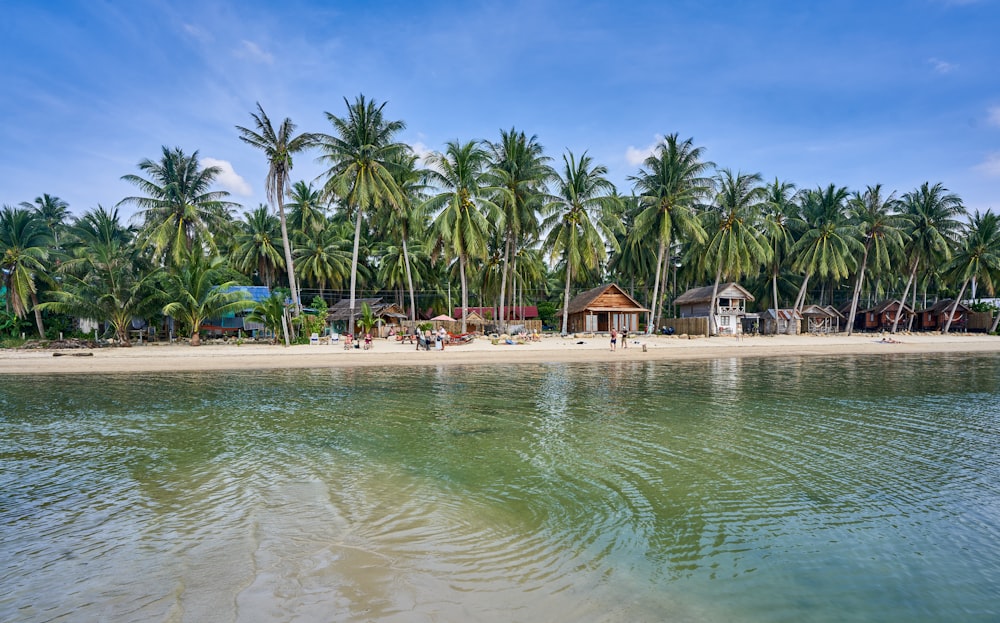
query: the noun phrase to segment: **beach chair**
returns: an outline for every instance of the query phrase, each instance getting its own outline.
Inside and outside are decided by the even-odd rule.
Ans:
[[[319,337],[318,333],[313,332],[310,336],[310,340],[309,341],[310,345],[319,345]]]
[[[353,335],[349,333],[345,334],[344,347],[343,345],[344,350],[350,350],[353,346]]]

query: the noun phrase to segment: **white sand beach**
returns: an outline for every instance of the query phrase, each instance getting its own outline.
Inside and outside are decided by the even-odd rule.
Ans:
[[[1000,337],[980,334],[910,334],[894,336],[895,343],[884,343],[880,334],[858,334],[851,336],[770,336],[695,338],[656,336],[632,336],[627,347],[610,351],[608,337],[543,337],[540,341],[521,344],[492,344],[488,338],[478,338],[471,344],[450,346],[441,351],[417,351],[413,345],[378,339],[371,350],[344,349],[342,344],[284,346],[255,343],[208,344],[196,347],[185,344],[153,344],[85,350],[0,350],[0,374],[103,373],[335,367],[440,365],[478,365],[559,362],[642,361],[735,357],[781,356],[832,356],[866,354],[887,354],[1000,352]]]

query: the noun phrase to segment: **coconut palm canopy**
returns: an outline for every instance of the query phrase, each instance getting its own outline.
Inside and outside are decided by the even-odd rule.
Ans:
[[[899,309],[929,306],[939,300],[994,295],[1000,280],[998,219],[991,211],[968,216],[959,196],[930,181],[913,190],[885,188],[875,180],[863,190],[830,184],[797,191],[794,182],[716,167],[693,139],[670,133],[657,143],[624,188],[614,188],[605,166],[585,152],[563,154],[556,170],[537,136],[512,128],[495,139],[464,137],[422,157],[397,139],[406,123],[393,119],[389,105],[363,96],[345,102],[345,115],[327,114],[333,133],[298,132],[287,118],[275,128],[259,104],[249,128],[238,126],[233,138],[264,151],[271,205],[243,210],[221,186],[227,170],[194,150],[163,146],[158,158],[140,160],[137,173],[122,176],[140,191],[134,196],[109,201],[139,208],[131,224],[98,205],[74,217],[73,207],[55,195],[38,192],[33,201],[12,201],[0,211],[0,271],[7,293],[0,325],[11,336],[32,330],[46,336],[49,317],[65,328],[75,314],[95,320],[122,341],[130,317],[138,314],[156,323],[166,312],[196,332],[205,310],[222,302],[192,298],[191,269],[201,267],[197,292],[211,292],[214,285],[266,286],[307,305],[319,297],[350,321],[368,300],[394,306],[393,317],[427,317],[419,310],[460,309],[463,323],[471,310],[509,310],[536,306],[544,323],[555,326],[557,309],[572,313],[574,297],[613,281],[640,307],[654,311],[650,319],[693,298],[692,286],[708,302],[734,288],[748,301],[764,297],[772,308],[845,307],[845,316],[885,299],[907,301]],[[319,158],[325,172],[315,180],[292,180],[291,156]]]

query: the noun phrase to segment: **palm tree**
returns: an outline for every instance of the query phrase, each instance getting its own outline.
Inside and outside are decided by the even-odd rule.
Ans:
[[[326,224],[326,216],[320,191],[313,189],[312,185],[301,181],[294,183],[288,194],[289,202],[286,207],[288,208],[288,219],[293,235],[308,236],[310,232],[322,230]]]
[[[863,247],[855,235],[856,228],[846,219],[845,204],[849,195],[847,189],[830,184],[826,189],[819,188],[805,192],[803,199],[803,217],[807,228],[791,250],[793,258],[792,269],[804,275],[794,306],[795,311],[800,311],[804,303],[808,284],[813,275],[818,275],[822,278],[837,280],[847,278],[854,265],[854,256],[862,251]]]
[[[506,303],[508,277],[512,274],[511,261],[523,236],[538,230],[538,213],[545,199],[544,188],[547,182],[556,177],[542,146],[535,135],[528,138],[523,131],[519,132],[513,128],[509,131],[502,131],[499,142],[487,144],[491,154],[491,165],[488,175],[488,184],[500,190],[495,201],[503,217],[497,228],[504,248],[499,301],[501,327],[505,320],[502,313]]]
[[[336,134],[318,136],[318,146],[324,152],[320,159],[331,166],[323,175],[326,179],[324,190],[326,196],[339,198],[347,209],[354,211],[355,219],[354,244],[351,271],[350,302],[350,327],[355,326],[357,268],[363,216],[385,203],[398,207],[404,201],[390,169],[390,163],[397,153],[406,149],[405,145],[395,141],[395,135],[406,128],[403,121],[387,121],[382,113],[386,103],[379,105],[360,94],[352,105],[344,98],[348,109],[345,118],[327,112],[326,116],[333,126]]]
[[[970,221],[966,239],[946,268],[946,273],[962,283],[959,292],[952,305],[941,333],[948,333],[958,306],[970,281],[974,279],[989,293],[995,292],[996,281],[1000,276],[1000,217],[991,212],[981,213],[977,210]]]
[[[170,149],[163,147],[161,160],[157,163],[145,158],[137,167],[149,176],[149,180],[134,174],[124,175],[122,179],[138,187],[146,195],[125,198],[117,205],[132,204],[140,208],[139,216],[143,219],[142,237],[153,249],[158,258],[168,264],[178,264],[182,258],[199,246],[215,251],[216,247],[214,235],[230,224],[229,210],[237,205],[227,201],[228,192],[209,190],[221,170],[217,167],[200,167],[197,151],[188,156],[179,148]]]
[[[292,297],[294,312],[297,316],[301,308],[295,276],[291,247],[288,234],[284,206],[284,199],[290,173],[293,166],[292,156],[314,145],[315,136],[308,133],[294,135],[296,127],[290,118],[285,118],[276,131],[260,104],[257,102],[257,113],[250,113],[257,131],[236,125],[242,141],[264,152],[269,166],[265,183],[267,199],[276,206],[279,215],[288,281]]]
[[[230,260],[234,268],[251,277],[255,272],[266,287],[271,288],[277,272],[284,264],[284,256],[278,244],[280,236],[280,219],[269,212],[268,206],[260,204],[257,209],[244,213],[244,221],[238,224],[238,229],[234,236]]]
[[[562,327],[562,334],[566,334],[568,329],[568,304],[572,279],[583,269],[595,269],[606,259],[606,240],[614,241],[614,230],[620,228],[619,207],[614,185],[606,179],[607,169],[602,165],[595,165],[585,152],[577,162],[571,151],[563,157],[564,169],[558,183],[557,198],[544,208],[550,215],[543,223],[543,228],[549,232],[545,244],[552,259],[560,258],[564,264],[565,276]]]
[[[766,187],[767,196],[763,206],[763,227],[770,249],[769,273],[771,284],[774,310],[779,309],[778,278],[795,241],[796,232],[803,230],[804,222],[799,215],[799,207],[794,183],[782,182],[775,178],[774,182]]]
[[[37,295],[37,280],[46,278],[46,267],[44,263],[49,255],[48,249],[54,244],[45,224],[33,211],[4,206],[0,214],[0,272],[8,293],[7,300],[17,318],[23,319],[29,309],[33,309],[38,332],[41,339],[46,338]]]
[[[65,226],[66,220],[69,216],[69,204],[58,197],[45,194],[34,199],[33,203],[21,202],[21,207],[34,211],[38,217],[42,219],[53,239],[55,248],[60,248],[60,233]]]
[[[895,254],[903,247],[903,232],[908,222],[906,218],[898,213],[900,203],[892,192],[888,197],[883,197],[881,183],[874,186],[868,186],[864,193],[855,193],[849,204],[853,221],[859,234],[864,241],[861,261],[855,284],[847,326],[847,336],[852,334],[859,298],[870,258],[874,256],[875,268],[888,269],[890,265],[890,256]]]
[[[170,277],[167,283],[166,297],[169,302],[162,309],[162,313],[181,321],[191,328],[191,347],[200,345],[200,329],[205,320],[228,313],[244,310],[251,306],[246,290],[232,288],[240,284],[234,281],[221,282],[224,277],[225,261],[219,256],[208,257],[199,252],[194,252],[186,257],[183,262]]]
[[[399,152],[393,157],[391,171],[400,192],[401,203],[395,207],[390,204],[383,204],[376,217],[377,228],[381,234],[400,243],[410,301],[410,320],[416,322],[415,294],[410,244],[416,233],[426,231],[427,227],[427,216],[423,207],[426,197],[428,170],[417,167],[418,157],[410,152]]]
[[[729,169],[723,169],[718,178],[718,190],[715,195],[714,205],[704,215],[708,240],[699,256],[708,269],[714,268],[715,277],[712,295],[710,301],[709,326],[710,334],[714,335],[718,333],[715,316],[718,287],[722,279],[736,279],[756,271],[770,258],[771,250],[761,228],[762,211],[767,198],[767,190],[761,185],[762,179],[759,174],[732,173]]]
[[[280,334],[283,328],[283,320],[285,312],[285,299],[284,295],[278,292],[271,292],[270,296],[263,300],[253,304],[250,312],[246,317],[247,321],[263,324],[265,328],[270,330],[275,338]],[[289,340],[286,332],[286,346]]]
[[[906,238],[905,254],[908,259],[909,275],[901,300],[905,301],[911,287],[921,266],[947,263],[951,257],[951,249],[955,246],[960,225],[957,217],[966,213],[961,200],[958,195],[950,193],[939,183],[931,186],[926,181],[917,189],[902,196],[904,214],[910,220]],[[902,310],[901,305],[894,319],[892,333],[896,333]]]
[[[72,258],[60,265],[62,288],[51,293],[54,300],[39,305],[44,309],[110,323],[121,346],[130,346],[129,331],[133,318],[149,318],[159,311],[161,293],[155,287],[160,275],[159,269],[144,266],[138,249],[132,244],[129,230],[120,224],[117,209],[109,212],[100,207],[93,211],[88,212],[67,231],[76,242],[72,250]]]
[[[346,240],[340,236],[334,227],[328,226],[318,231],[312,230],[304,237],[295,253],[297,261],[297,271],[303,282],[310,282],[318,285],[320,298],[323,296],[327,286],[341,287],[350,270],[351,254],[345,247]]]
[[[638,175],[628,178],[634,182],[641,210],[634,220],[635,234],[644,239],[654,239],[658,245],[653,294],[652,309],[647,334],[653,331],[659,308],[661,276],[665,269],[665,253],[670,247],[676,231],[686,236],[696,243],[704,243],[705,235],[695,213],[695,206],[697,201],[708,194],[711,188],[710,180],[702,175],[714,164],[701,160],[703,148],[693,146],[692,138],[680,141],[677,134],[670,134],[656,149],[655,153],[646,159]]]
[[[445,153],[433,153],[427,159],[432,168],[431,179],[444,190],[428,200],[425,207],[431,212],[441,209],[433,224],[436,248],[443,250],[446,257],[458,260],[462,294],[462,332],[466,333],[468,309],[467,265],[470,258],[481,258],[485,256],[489,225],[484,210],[495,213],[498,207],[486,197],[497,189],[485,187],[487,180],[485,169],[490,156],[475,140],[464,143],[452,141],[447,143]]]

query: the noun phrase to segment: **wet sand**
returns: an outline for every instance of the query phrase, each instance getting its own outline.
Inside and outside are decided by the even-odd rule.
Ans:
[[[205,344],[194,348],[186,343],[141,345],[87,350],[0,350],[0,374],[109,373],[342,367],[438,365],[478,365],[565,362],[645,361],[768,356],[829,356],[879,354],[1000,353],[1000,337],[980,334],[919,334],[894,336],[895,342],[883,342],[880,335],[858,334],[851,336],[770,336],[695,338],[656,336],[632,336],[626,349],[619,342],[617,350],[612,353],[608,336],[544,337],[539,341],[520,344],[492,344],[488,338],[478,338],[471,344],[448,346],[442,351],[416,351],[415,346],[385,339],[376,340],[371,350],[344,349],[342,343],[290,346],[250,343]],[[93,355],[73,356],[82,352]]]

